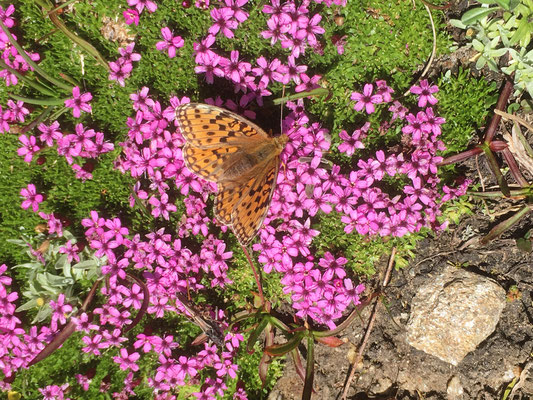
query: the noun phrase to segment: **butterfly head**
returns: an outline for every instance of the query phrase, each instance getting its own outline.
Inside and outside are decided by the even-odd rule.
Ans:
[[[273,140],[280,154],[282,152],[285,147],[285,146],[289,140],[289,137],[285,134],[280,134],[282,135],[273,138]]]

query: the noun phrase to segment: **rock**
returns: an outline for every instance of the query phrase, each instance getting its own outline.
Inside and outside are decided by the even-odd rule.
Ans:
[[[506,302],[505,290],[492,280],[470,272],[452,267],[447,267],[445,271],[431,282],[418,290],[412,301],[411,308],[411,316],[407,326],[407,340],[410,345],[453,365],[457,365],[467,354],[473,350],[494,331]]]
[[[453,376],[449,381],[447,387],[447,399],[450,400],[459,400],[463,398],[464,390],[460,380],[457,376]]]

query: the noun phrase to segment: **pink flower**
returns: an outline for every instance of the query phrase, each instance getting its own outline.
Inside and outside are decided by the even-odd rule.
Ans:
[[[130,62],[122,62],[124,63],[116,62],[110,62],[109,65],[110,71],[108,80],[116,80],[122,88],[125,86],[125,81],[130,75],[134,65]]]
[[[58,297],[57,302],[52,300],[50,302],[50,307],[53,312],[52,317],[52,321],[58,321],[62,324],[66,324],[66,317],[72,310],[72,306],[68,304],[65,304],[65,296],[62,292]]]
[[[210,13],[215,23],[210,27],[208,31],[211,35],[215,35],[219,32],[222,32],[223,35],[229,38],[233,38],[234,36],[233,30],[237,28],[238,24],[236,20],[232,19],[234,15],[233,11],[229,8],[224,8],[220,9],[216,8],[213,8]]]
[[[15,8],[12,3],[4,10],[0,5],[0,19],[8,29],[13,27],[15,22],[13,18],[9,17],[15,12]]]
[[[383,102],[383,99],[381,95],[372,95],[373,88],[373,84],[365,84],[363,91],[363,94],[356,92],[352,92],[351,99],[357,102],[354,107],[354,110],[360,111],[365,107],[367,114],[371,114],[375,111],[374,104],[378,104]]]
[[[139,14],[143,11],[145,7],[146,7],[149,12],[152,13],[156,11],[157,7],[156,3],[150,0],[128,0],[128,5],[136,8]]]
[[[139,353],[135,352],[129,355],[127,349],[121,347],[120,352],[120,356],[112,357],[115,363],[119,364],[120,369],[125,370],[131,369],[133,371],[138,371],[139,369],[138,365],[135,363],[140,357]]]
[[[173,36],[172,31],[167,27],[161,28],[161,33],[164,40],[157,43],[156,46],[157,50],[161,51],[166,50],[168,51],[169,58],[174,58],[176,55],[176,50],[184,46],[184,41],[181,36]]]
[[[24,108],[24,103],[21,101],[17,101],[16,103],[12,100],[8,100],[7,105],[11,109],[5,112],[8,113],[10,121],[13,122],[17,120],[20,122],[24,122],[25,120],[25,115],[29,114],[29,110],[25,107]]]
[[[440,90],[438,88],[436,85],[430,86],[427,80],[420,80],[420,86],[412,86],[410,90],[411,93],[419,95],[418,107],[426,107],[428,101],[432,105],[436,104],[439,101],[432,95]]]
[[[21,205],[22,209],[28,209],[31,205],[33,212],[37,212],[39,207],[39,203],[43,202],[43,195],[36,193],[36,189],[34,184],[28,184],[27,188],[22,188],[19,194],[25,198]]]
[[[249,0],[224,0],[225,3],[228,8],[232,10],[234,14],[233,17],[240,23],[244,22],[248,17],[248,13],[242,10],[241,7],[245,5],[248,1]]]
[[[317,82],[321,79],[321,75],[314,75],[313,77],[309,77],[307,74],[303,73],[299,75],[302,82],[298,85],[296,86],[295,91],[296,92],[300,92],[309,91],[319,87],[321,86]]]
[[[387,103],[392,101],[392,97],[391,94],[395,91],[390,87],[388,86],[385,80],[377,80],[376,82],[377,90],[377,94],[382,96],[383,100],[383,102]]]
[[[364,144],[360,141],[362,129],[359,129],[354,131],[352,135],[349,135],[344,129],[340,132],[339,136],[343,141],[338,147],[339,152],[344,152],[348,156],[352,156],[356,149],[364,149]],[[363,137],[367,135],[362,134],[364,135]]]
[[[285,35],[289,30],[291,25],[290,22],[290,18],[285,14],[272,16],[267,22],[268,30],[261,32],[262,37],[266,39],[270,38],[272,47],[278,40],[285,39]]]
[[[331,41],[334,46],[336,46],[338,55],[342,55],[345,51],[344,47],[346,44],[347,35],[342,36],[338,35],[334,35],[331,37]]]
[[[139,14],[137,10],[133,9],[129,9],[122,12],[125,19],[126,24],[129,25],[134,24],[137,26],[139,22]]]
[[[50,126],[46,126],[46,125],[42,123],[38,125],[38,130],[43,133],[39,136],[40,140],[45,143],[49,146],[53,146],[55,140],[61,139],[63,135],[62,134],[59,129],[59,125],[58,121],[54,121]]]
[[[83,111],[90,113],[92,112],[92,106],[88,103],[92,100],[92,96],[90,92],[80,94],[80,88],[77,86],[72,89],[73,99],[65,100],[65,106],[73,109],[73,115],[75,118],[79,118],[82,110]]]
[[[16,151],[19,156],[24,156],[24,162],[30,163],[33,157],[41,148],[36,144],[36,138],[33,136],[28,137],[24,135],[19,136],[19,141],[24,145]]]

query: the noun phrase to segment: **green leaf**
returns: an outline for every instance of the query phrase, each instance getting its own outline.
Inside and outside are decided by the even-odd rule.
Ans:
[[[498,9],[495,7],[489,8],[479,7],[481,8],[476,8],[469,10],[463,14],[461,18],[461,22],[465,25],[471,25],[477,22],[483,18],[489,15]]]
[[[510,0],[495,0],[497,4],[505,10],[510,10]]]
[[[514,33],[510,40],[510,44],[514,45],[520,42],[521,47],[527,47],[530,41],[531,37],[531,32],[533,28],[533,23],[529,22],[527,18],[523,18],[519,23],[517,30]]]
[[[67,257],[65,254],[62,254],[58,259],[55,264],[54,267],[56,270],[60,270],[64,268],[65,263],[67,263],[68,262]]]
[[[39,307],[37,299],[33,299],[25,303],[18,307],[15,311],[18,312],[24,311],[32,309],[37,308]]]
[[[282,356],[286,354],[297,347],[305,336],[306,332],[304,331],[297,331],[294,335],[290,340],[283,344],[270,346],[264,349],[266,353],[271,356]]]
[[[21,268],[34,269],[38,268],[42,266],[42,264],[38,263],[22,263],[24,264],[19,264],[14,266],[13,268]]]
[[[479,40],[475,39],[473,39],[472,41],[472,45],[475,50],[479,52],[483,52],[484,48],[483,42],[482,44]]]
[[[528,240],[524,238],[520,238],[516,240],[516,244],[519,250],[520,250],[527,253],[531,253],[532,251],[532,244],[531,240]]]
[[[249,353],[253,353],[255,343],[258,341],[259,337],[263,331],[269,329],[270,325],[268,320],[267,315],[263,315],[263,317],[257,326],[252,332],[249,337],[246,348]]]
[[[461,29],[465,29],[468,27],[460,20],[456,19],[452,19],[449,21],[451,25]]]
[[[73,269],[87,269],[96,268],[97,266],[97,262],[96,264],[95,260],[84,260],[86,261],[82,261],[72,266]]]
[[[58,105],[63,105],[65,101],[69,99],[70,97],[62,99],[53,98],[43,99],[38,99],[25,97],[21,96],[11,93],[9,93],[9,96],[16,100],[22,101],[26,103],[37,105],[51,105],[49,106]]]

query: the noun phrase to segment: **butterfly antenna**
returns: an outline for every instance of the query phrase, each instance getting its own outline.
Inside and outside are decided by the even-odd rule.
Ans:
[[[281,102],[280,107],[280,133],[283,133],[283,108],[284,104],[285,103]],[[285,83],[282,88],[282,96],[280,97],[284,98],[285,96]]]

